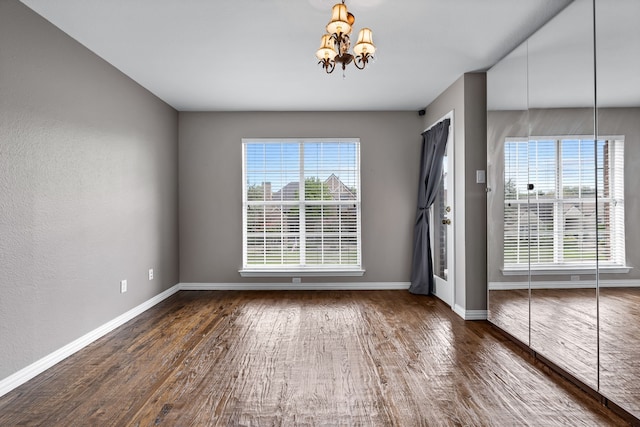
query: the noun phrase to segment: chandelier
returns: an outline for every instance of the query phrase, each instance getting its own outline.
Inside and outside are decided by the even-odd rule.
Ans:
[[[358,69],[364,69],[370,60],[374,59],[376,49],[372,39],[372,31],[368,28],[364,28],[360,30],[357,41],[353,49],[353,54],[349,53],[350,45],[351,41],[350,38],[355,20],[354,15],[349,12],[343,0],[342,3],[335,4],[332,9],[332,17],[326,28],[327,33],[322,36],[320,48],[316,51],[316,56],[326,73],[332,73],[335,68],[337,63],[341,64],[343,75],[347,64],[353,62]]]

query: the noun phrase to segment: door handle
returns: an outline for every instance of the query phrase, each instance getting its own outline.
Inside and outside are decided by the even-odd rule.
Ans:
[[[445,218],[442,220],[442,224],[449,225],[451,224],[451,220],[449,218]]]

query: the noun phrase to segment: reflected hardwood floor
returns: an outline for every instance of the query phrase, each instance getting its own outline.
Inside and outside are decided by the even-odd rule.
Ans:
[[[598,386],[597,379],[597,312],[596,293],[595,289],[531,289],[531,348],[548,358],[581,380],[590,387],[597,390]]]
[[[505,426],[626,425],[621,419],[572,385],[537,368],[526,353],[485,322],[465,322],[435,298],[414,296],[405,291],[290,291],[284,292],[181,291],[0,399],[0,425],[93,426],[183,425],[252,426]]]
[[[493,290],[489,291],[489,301],[488,320],[492,323],[505,331],[523,343],[529,345],[529,289],[515,289],[513,290]]]
[[[640,419],[640,288],[600,288],[600,389],[603,394]]]
[[[598,391],[598,352],[595,289],[533,289],[532,293],[531,316],[531,347],[542,355],[594,389]],[[640,418],[640,304],[640,288],[600,288],[600,305],[599,342],[600,352],[599,392],[636,417]],[[526,343],[528,338],[528,290],[495,291],[490,292],[490,320],[515,337]]]

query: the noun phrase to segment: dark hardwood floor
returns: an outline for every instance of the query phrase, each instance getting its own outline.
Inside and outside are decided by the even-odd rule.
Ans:
[[[626,425],[620,418],[575,387],[533,364],[529,355],[485,322],[465,322],[435,298],[414,296],[405,291],[294,291],[280,292],[182,291],[161,303],[0,399],[0,426],[146,426],[150,425],[181,426],[515,426],[593,426]]]

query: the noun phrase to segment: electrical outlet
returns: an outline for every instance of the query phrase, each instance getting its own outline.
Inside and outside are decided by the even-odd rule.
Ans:
[[[148,280],[153,280],[154,276],[154,272],[153,269],[149,269],[148,274]]]
[[[127,280],[121,280],[120,283],[120,292],[123,293],[127,292]]]

